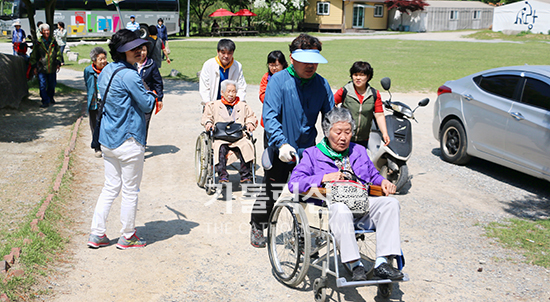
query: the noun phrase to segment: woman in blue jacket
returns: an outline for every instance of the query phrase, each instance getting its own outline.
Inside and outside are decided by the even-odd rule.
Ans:
[[[155,95],[147,92],[134,65],[141,60],[141,48],[149,41],[141,39],[133,32],[123,28],[113,35],[109,44],[110,52],[113,61],[104,68],[98,78],[99,91],[103,98],[104,105],[100,128],[99,141],[103,154],[105,170],[105,182],[94,212],[88,246],[95,248],[109,245],[110,240],[106,236],[106,222],[112,203],[122,190],[120,220],[122,224],[121,234],[116,247],[121,249],[144,247],[147,243],[136,235],[135,224],[139,190],[143,172],[144,156],[146,142],[145,135],[145,113],[153,111]]]
[[[92,62],[92,64],[86,67],[84,71],[84,78],[87,89],[87,107],[89,119],[89,123],[92,135],[96,126],[98,118],[98,108],[102,97],[99,93],[98,78],[100,73],[107,64],[107,52],[101,47],[96,47],[91,50],[90,55]],[[96,157],[101,157],[101,151],[99,147],[95,152]]]

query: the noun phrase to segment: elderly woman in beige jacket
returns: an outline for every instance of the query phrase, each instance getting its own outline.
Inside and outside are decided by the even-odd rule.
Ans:
[[[257,126],[258,121],[253,111],[246,103],[237,97],[238,85],[235,81],[226,80],[221,83],[221,99],[206,104],[201,122],[206,131],[210,131],[217,122],[229,122],[233,121],[242,125],[249,132],[254,131]],[[241,163],[240,171],[241,183],[247,184],[252,183],[251,167],[255,155],[252,142],[245,136],[239,140],[232,143],[221,140],[215,140],[213,144],[214,155],[214,159],[220,183],[224,183],[228,182],[228,174],[225,166],[238,158]]]

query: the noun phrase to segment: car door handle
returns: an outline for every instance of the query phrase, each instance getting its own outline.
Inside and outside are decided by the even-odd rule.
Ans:
[[[521,113],[517,112],[511,112],[510,115],[515,119],[519,121],[524,119],[523,115]]]
[[[473,98],[471,94],[465,94],[463,95],[465,99],[469,101],[473,100]]]

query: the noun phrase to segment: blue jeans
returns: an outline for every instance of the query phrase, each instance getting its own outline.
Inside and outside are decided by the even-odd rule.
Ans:
[[[52,101],[55,94],[56,78],[56,72],[50,74],[44,73],[38,73],[38,77],[40,93],[40,96],[44,105],[49,105],[51,101]]]
[[[61,54],[61,63],[64,63],[64,50],[66,45],[62,45],[64,46],[59,46],[59,50]]]

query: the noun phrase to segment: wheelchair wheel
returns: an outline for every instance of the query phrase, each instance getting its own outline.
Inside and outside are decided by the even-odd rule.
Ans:
[[[388,298],[392,295],[393,289],[393,283],[387,283],[385,284],[379,284],[378,286],[377,295],[382,298]]]
[[[205,186],[210,166],[210,159],[211,145],[210,140],[206,132],[202,132],[197,139],[196,143],[195,156],[195,174],[197,183],[201,188]]]
[[[366,272],[367,276],[371,275],[373,271],[376,258],[376,232],[367,232],[365,233],[356,233],[356,238],[359,249],[360,257]],[[343,265],[346,270],[351,274],[353,274],[347,265]]]
[[[294,287],[302,282],[308,270],[309,266],[311,246],[311,242],[309,228],[305,214],[302,207],[297,203],[282,202],[275,205],[271,214],[268,232],[268,252],[272,267],[278,279],[285,284],[289,286]]]

